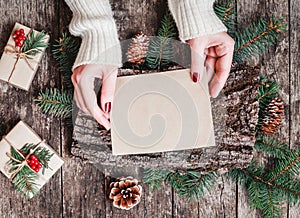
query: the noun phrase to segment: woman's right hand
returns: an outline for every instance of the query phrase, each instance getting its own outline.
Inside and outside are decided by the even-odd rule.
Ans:
[[[85,113],[90,115],[94,117],[98,123],[102,125],[105,129],[110,130],[110,113],[112,106],[113,100],[118,69],[116,66],[103,65],[97,64],[89,64],[87,65],[81,65],[75,69],[71,78],[74,86],[74,98],[78,107]],[[94,81],[96,77],[102,79],[101,100],[100,98],[101,107],[98,106],[97,101],[97,96],[94,90]]]

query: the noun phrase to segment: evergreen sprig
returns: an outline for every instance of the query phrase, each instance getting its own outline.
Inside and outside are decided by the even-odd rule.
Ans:
[[[204,196],[205,191],[209,191],[212,187],[215,181],[217,174],[213,172],[206,174],[202,174],[196,171],[190,170],[184,173],[172,172],[165,170],[158,170],[146,169],[144,175],[144,183],[150,185],[150,190],[156,189],[160,187],[163,181],[165,181],[171,185],[175,190],[178,195],[182,197],[186,197],[192,201],[196,200]]]
[[[261,126],[263,125],[262,120],[264,116],[264,113],[265,109],[272,100],[274,98],[278,96],[279,89],[280,87],[278,83],[274,81],[271,81],[262,76],[261,75],[260,81],[260,85],[258,89],[258,93],[257,98],[259,102],[259,111],[258,122],[256,128],[257,131],[259,131]]]
[[[59,69],[63,76],[64,80],[65,83],[68,89],[73,89],[73,85],[71,79],[72,71],[72,67],[74,63],[79,50],[80,44],[79,40],[75,38],[70,36],[66,33],[62,33],[62,35],[56,42],[53,46],[54,48],[52,52],[56,61],[58,61],[59,67]]]
[[[150,38],[150,43],[146,58],[146,62],[147,66],[151,69],[157,69],[159,70],[165,67],[169,66],[172,61],[173,55],[172,41],[176,35],[175,24],[171,14],[168,13],[162,20],[161,25],[161,26],[158,31],[158,36],[153,38],[154,37]]]
[[[294,204],[298,203],[300,199],[300,181],[295,178],[299,175],[300,161],[300,153],[299,149],[291,149],[286,145],[273,138],[262,136],[264,137],[258,137],[255,147],[257,151],[263,152],[274,158],[272,161],[276,163],[271,168],[268,164],[260,165],[254,161],[245,169],[233,169],[228,174],[234,182],[238,182],[247,189],[250,203],[253,208],[261,210],[265,217],[279,217],[282,210],[281,205],[287,199]]]
[[[55,117],[66,119],[72,117],[73,105],[73,95],[72,91],[62,91],[55,88],[50,88],[52,89],[46,89],[45,92],[40,92],[38,97],[35,101],[42,111],[43,113],[47,114],[52,115]]]
[[[35,32],[33,31],[31,31],[24,43],[24,45],[22,49],[22,52],[25,53],[27,58],[31,58],[38,53],[44,52],[42,50],[48,47],[48,43],[45,42],[46,38],[46,35],[44,31],[39,32],[35,34]]]
[[[282,18],[277,19],[273,18],[271,21],[267,21],[263,18],[259,18],[256,22],[251,23],[248,27],[242,30],[238,31],[233,34],[233,38],[235,42],[235,47],[233,61],[240,64],[244,64],[245,63],[254,56],[258,56],[262,54],[267,48],[275,44],[276,44],[279,34],[286,31],[286,25]]]
[[[36,172],[31,169],[28,165],[26,165],[21,168],[21,170],[13,177],[12,182],[14,186],[17,191],[23,192],[26,198],[29,198],[36,195],[39,191],[39,186],[36,182],[39,176]],[[44,174],[45,170],[49,168],[48,163],[54,154],[49,151],[48,149],[39,147],[34,150],[33,154],[38,158],[39,162],[43,165],[43,169],[42,174]],[[15,159],[19,161],[24,161],[25,159],[18,153],[21,152],[25,157],[30,151],[30,150],[35,148],[36,146],[35,144],[31,144],[27,143],[21,148],[19,152],[15,149],[14,147],[11,147],[11,156]],[[18,167],[19,162],[16,161],[12,159],[8,162],[8,166],[10,166],[9,173],[13,173]]]
[[[234,1],[230,0],[219,0],[221,1],[216,1],[214,4],[214,10],[216,14],[219,18],[224,24],[228,29],[228,33],[232,33],[233,32],[235,27],[236,27],[236,18],[237,12],[236,14],[235,7],[236,5]]]

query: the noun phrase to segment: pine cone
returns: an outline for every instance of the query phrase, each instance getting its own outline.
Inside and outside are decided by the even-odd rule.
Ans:
[[[117,207],[118,208],[128,210],[132,208],[140,202],[142,191],[142,187],[138,184],[138,180],[131,178],[133,177],[129,177],[125,178],[123,177],[121,178],[117,178],[116,181],[111,183],[110,186],[111,191],[110,192],[109,199],[113,200],[113,206]]]
[[[149,45],[149,40],[148,36],[147,36],[141,32],[137,34],[132,38],[132,39],[129,47],[126,54],[127,56],[128,62],[132,64],[133,65],[139,65],[145,62],[145,60],[147,52]]]
[[[281,99],[277,97],[276,97],[272,99],[272,100],[267,106],[264,111],[263,114],[262,124],[260,128],[264,133],[268,134],[272,134],[277,132],[279,128],[280,128],[284,113],[284,105]]]

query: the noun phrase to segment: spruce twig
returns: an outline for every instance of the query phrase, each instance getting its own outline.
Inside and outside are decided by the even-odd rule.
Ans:
[[[235,41],[235,47],[233,60],[234,62],[242,64],[246,62],[254,56],[258,56],[266,50],[269,46],[276,44],[278,37],[280,33],[286,31],[286,26],[281,18],[277,19],[273,18],[272,20],[268,22],[265,19],[261,18],[255,22],[251,24],[246,28],[233,34],[233,37]]]
[[[161,23],[161,27],[158,31],[158,36],[153,38],[150,38],[150,42],[149,49],[147,53],[146,62],[147,66],[151,69],[157,69],[159,70],[165,67],[169,66],[172,61],[173,55],[173,50],[172,46],[171,41],[175,36],[176,35],[175,30],[175,24],[171,14],[166,14]]]
[[[27,38],[24,43],[24,45],[22,48],[22,52],[25,53],[26,53],[26,57],[30,59],[35,55],[38,53],[40,53],[44,50],[43,49],[48,47],[48,43],[45,42],[46,35],[44,31],[38,32],[36,35],[33,30],[31,32]]]
[[[50,88],[52,89],[46,89],[46,91],[44,92],[40,92],[38,97],[35,101],[41,109],[43,113],[52,115],[55,117],[66,119],[72,117],[73,105],[73,95],[72,91],[61,91],[55,88]]]
[[[221,1],[216,1],[214,5],[214,10],[216,14],[219,18],[224,24],[228,29],[229,34],[230,33],[233,32],[234,29],[236,25],[236,23],[235,19],[237,14],[235,10],[235,2],[231,0],[219,0]]]
[[[70,36],[69,37],[67,33],[62,33],[62,35],[56,42],[53,46],[54,48],[52,52],[53,52],[54,58],[58,61],[59,65],[59,69],[63,76],[64,80],[65,83],[68,89],[73,89],[73,85],[71,79],[72,71],[72,67],[74,63],[79,50],[80,44],[78,40]]]

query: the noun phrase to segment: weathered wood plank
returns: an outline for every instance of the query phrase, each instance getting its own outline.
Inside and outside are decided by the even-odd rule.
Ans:
[[[220,176],[217,180],[215,185],[213,188],[207,195],[200,199],[199,204],[199,217],[231,217],[229,218],[237,217],[236,210],[236,185],[227,179],[223,176]]]
[[[284,101],[285,105],[289,105],[289,61],[288,57],[289,49],[289,44],[288,33],[286,33],[281,35],[280,44],[269,49],[261,59],[255,61],[256,65],[258,63],[262,64],[261,70],[262,74],[273,80],[277,81],[281,86],[280,95]],[[253,1],[239,0],[237,3],[239,16],[238,17],[239,27],[245,26],[252,21],[262,16],[266,18],[272,18],[272,15],[279,17],[283,17],[288,24],[288,1],[281,0],[267,1],[261,1],[257,0]],[[238,186],[238,217],[261,217],[259,212],[251,209],[247,200],[247,195],[244,189]],[[280,131],[277,135],[282,141],[288,141],[289,133],[289,111],[287,106],[285,110],[285,119]],[[286,216],[287,212],[285,203],[282,216]]]
[[[60,153],[60,124],[59,120],[50,118],[41,114],[33,100],[42,87],[46,85],[56,85],[59,80],[59,76],[56,72],[51,60],[50,50],[48,49],[46,54],[43,59],[29,92],[22,91],[12,87],[0,81],[0,100],[1,104],[0,109],[0,137],[5,134],[21,119],[27,123],[58,152]],[[0,199],[1,203],[0,208],[0,216],[3,217],[60,217],[62,209],[60,205],[62,201],[61,196],[61,175],[59,170],[55,175],[41,190],[40,195],[30,200],[26,200],[21,194],[17,193],[7,179],[2,174],[0,177],[0,184],[2,192]],[[55,13],[56,2],[49,0],[35,0],[23,2],[11,0],[9,1],[0,1],[0,5],[1,9],[0,14],[1,19],[0,28],[1,35],[0,46],[2,52],[15,22],[20,22],[26,25],[34,28],[38,30],[44,29],[50,33],[56,33],[58,18]]]
[[[299,29],[300,31],[300,25],[299,21],[300,17],[300,13],[299,2],[294,0],[290,0],[290,32],[289,30],[290,35],[290,93],[290,118],[291,116],[290,125],[290,148],[299,148],[300,144],[300,127],[299,129],[300,121],[300,73],[299,75],[300,67],[300,58],[299,54],[300,44],[299,37],[300,39]],[[299,212],[299,208],[300,204],[296,207],[289,204],[289,209],[288,214],[290,218],[300,217]]]

